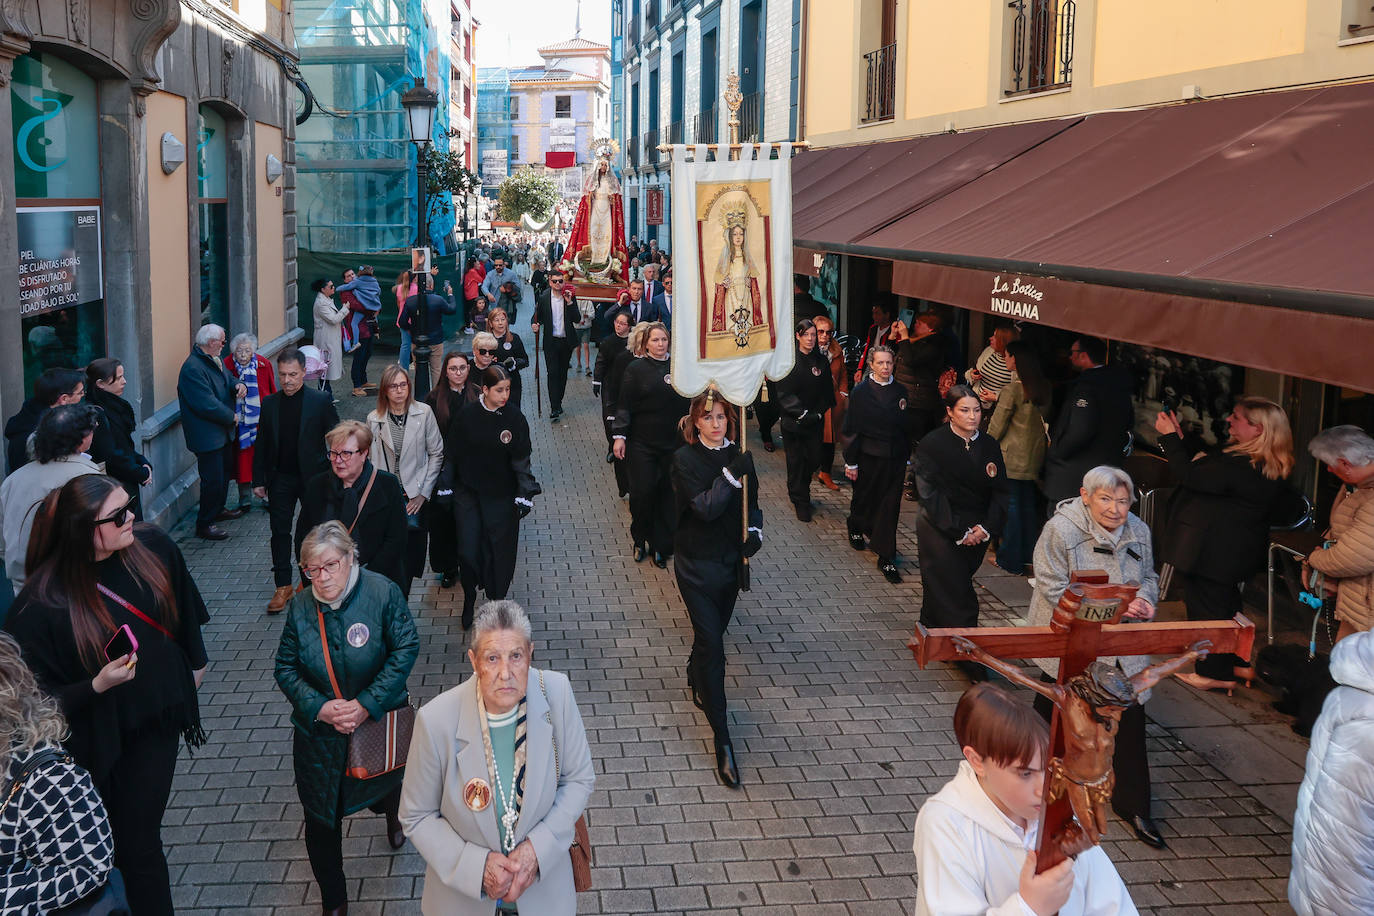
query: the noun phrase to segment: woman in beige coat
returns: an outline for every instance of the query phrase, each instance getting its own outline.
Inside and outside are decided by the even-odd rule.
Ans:
[[[1308,447],[1311,454],[1326,465],[1331,473],[1345,484],[1337,495],[1331,511],[1326,546],[1309,554],[1304,571],[1305,582],[1314,570],[1323,574],[1328,591],[1334,586],[1336,593],[1336,616],[1339,621],[1338,640],[1353,633],[1374,628],[1374,440],[1360,427],[1345,425],[1325,430],[1312,439]]]
[[[407,499],[406,508],[409,531],[406,554],[406,570],[411,580],[423,574],[427,543],[428,511],[422,512],[432,494],[443,463],[443,438],[433,411],[427,404],[414,400],[411,378],[399,365],[393,364],[383,369],[376,408],[367,415],[367,423],[372,435],[370,458],[374,466],[398,477]],[[408,598],[408,580],[403,590]]]
[[[1045,514],[1040,505],[1041,499],[1037,481],[1043,468],[1048,441],[1043,413],[1049,406],[1050,386],[1044,375],[1038,353],[1027,344],[1018,341],[1006,345],[1005,360],[1013,374],[1013,380],[1001,388],[994,414],[988,428],[988,434],[1000,443],[1011,489],[1008,518],[996,555],[996,565],[1017,575],[1023,575],[1031,559]]]
[[[342,378],[344,358],[342,339],[342,324],[349,313],[348,305],[335,306],[333,299],[334,283],[330,280],[321,278],[314,281],[310,287],[317,293],[313,308],[314,332],[312,342],[329,364],[322,388],[332,395],[332,381]]]

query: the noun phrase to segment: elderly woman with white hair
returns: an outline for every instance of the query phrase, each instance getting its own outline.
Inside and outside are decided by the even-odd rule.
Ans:
[[[1306,559],[1304,574],[1309,583],[1313,571],[1323,574],[1325,589],[1336,589],[1335,614],[1339,622],[1337,640],[1374,627],[1374,440],[1361,428],[1350,424],[1326,429],[1311,440],[1307,450],[1344,484],[1336,497],[1330,513],[1330,525],[1322,548],[1312,551]]]
[[[328,521],[310,530],[301,545],[300,566],[312,588],[297,593],[289,603],[275,663],[275,680],[293,707],[295,784],[305,813],[305,845],[326,916],[345,916],[348,902],[342,851],[342,819],[364,808],[386,815],[388,843],[395,850],[405,843],[397,813],[404,767],[367,778],[356,778],[348,772],[349,737],[369,719],[378,720],[408,702],[407,680],[418,656],[420,640],[400,587],[384,576],[361,567],[356,546],[342,522]]]
[[[230,343],[231,359],[225,361],[228,369],[245,388],[245,394],[236,402],[235,417],[236,425],[235,454],[231,477],[238,483],[238,511],[246,512],[252,507],[253,462],[261,412],[261,401],[278,390],[272,363],[257,352],[258,340],[253,334],[244,332],[235,336]]]
[[[1153,619],[1159,591],[1149,526],[1130,510],[1135,498],[1132,477],[1118,468],[1100,465],[1086,472],[1078,496],[1061,501],[1043,530],[1034,550],[1035,587],[1027,621],[1033,626],[1048,626],[1054,609],[1075,572],[1087,570],[1105,571],[1111,584],[1137,584],[1140,590],[1123,615],[1124,621]],[[1117,815],[1130,824],[1140,840],[1158,849],[1166,845],[1151,815],[1150,777],[1146,754],[1143,704],[1148,692],[1122,715],[1113,761],[1116,778],[1111,804]],[[1147,656],[1102,658],[1131,676],[1150,666]],[[1058,659],[1036,659],[1048,682],[1058,676]],[[1048,719],[1051,708],[1048,700],[1037,698],[1036,707]]]
[[[476,618],[468,657],[475,675],[421,707],[417,715],[400,802],[400,816],[405,832],[427,863],[421,910],[427,916],[481,916],[520,912],[542,916],[565,916],[576,912],[575,881],[569,852],[594,785],[595,773],[583,723],[567,676],[531,667],[533,649],[529,619],[517,602],[503,600],[486,603]]]
[[[205,324],[197,330],[193,350],[180,368],[177,388],[182,430],[188,450],[196,455],[200,487],[200,501],[197,514],[195,532],[198,537],[209,540],[224,540],[229,534],[216,525],[215,521],[238,518],[242,510],[225,508],[230,467],[236,448],[236,400],[247,396],[247,388],[225,366],[221,356],[227,337],[225,329],[215,324]]]

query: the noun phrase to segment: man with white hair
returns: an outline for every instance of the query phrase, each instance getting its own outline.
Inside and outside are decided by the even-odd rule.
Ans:
[[[226,342],[227,332],[216,324],[206,324],[197,331],[192,351],[181,367],[177,386],[182,428],[188,449],[196,455],[201,488],[195,535],[208,540],[224,540],[229,534],[213,523],[220,520],[239,518],[241,510],[225,510],[225,504],[236,424],[235,405],[237,399],[246,396],[246,387],[235,378],[224,365],[220,355]]]
[[[1358,426],[1342,425],[1322,431],[1309,442],[1308,451],[1344,484],[1333,503],[1325,546],[1309,553],[1304,566],[1304,581],[1309,584],[1313,572],[1322,573],[1327,592],[1334,589],[1336,594],[1335,614],[1339,622],[1337,640],[1374,627],[1374,439]]]

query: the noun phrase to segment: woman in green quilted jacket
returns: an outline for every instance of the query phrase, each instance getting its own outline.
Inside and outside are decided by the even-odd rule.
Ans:
[[[342,856],[342,817],[366,808],[386,816],[388,841],[397,850],[405,840],[397,812],[404,767],[364,780],[345,775],[349,736],[368,719],[377,719],[408,702],[407,679],[418,655],[419,643],[412,616],[397,584],[357,564],[355,544],[342,523],[330,520],[312,529],[302,543],[299,562],[312,587],[295,595],[289,603],[276,661],[276,681],[293,706],[294,764],[297,788],[305,813],[305,842],[312,869],[320,888],[325,916],[344,916],[347,912],[347,894]],[[328,665],[323,643],[328,640]]]

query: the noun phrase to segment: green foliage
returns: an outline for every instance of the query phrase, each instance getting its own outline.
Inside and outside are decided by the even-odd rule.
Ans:
[[[426,192],[430,219],[453,212],[453,199],[461,200],[480,189],[480,177],[463,165],[463,151],[460,135],[457,131],[450,131],[449,136],[451,142],[448,150],[441,150],[431,144],[425,148],[425,159],[427,170]]]
[[[500,185],[498,191],[498,220],[517,222],[523,214],[528,213],[531,219],[537,222],[547,219],[556,203],[561,199],[557,184],[549,174],[526,167],[509,176]]]

